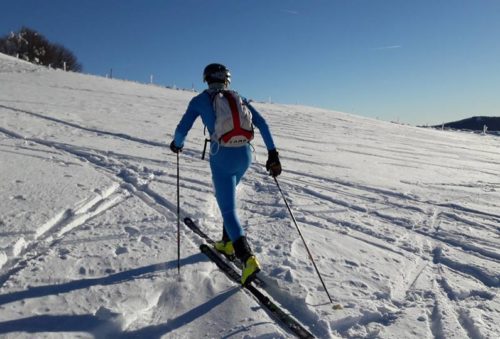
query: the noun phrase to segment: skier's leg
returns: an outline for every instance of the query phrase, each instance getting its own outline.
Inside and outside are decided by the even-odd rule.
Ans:
[[[213,173],[213,181],[216,199],[223,219],[224,228],[230,240],[234,242],[234,241],[245,234],[238,217],[236,207],[236,179],[234,175],[229,175],[222,173]]]
[[[236,256],[242,261],[243,266],[241,282],[244,286],[251,281],[260,270],[260,265],[253,253],[249,245],[237,214],[236,193],[236,187],[251,163],[251,151],[249,147],[242,148],[238,149],[229,149],[224,148],[219,151],[218,157],[211,159],[212,174],[216,198],[223,218],[224,226],[232,242]]]
[[[233,242],[239,237],[245,235],[237,214],[236,193],[236,187],[251,163],[252,157],[250,146],[245,147],[231,148],[220,147],[217,153],[211,155],[210,162],[212,173],[212,177],[215,191],[215,195],[223,218],[225,232]]]
[[[248,242],[236,212],[236,177],[232,175],[230,179],[218,175],[214,177],[214,184],[216,192],[216,197],[219,204],[224,222],[224,225],[231,240],[231,246],[234,251],[235,256],[243,263],[241,282],[243,286],[252,281],[256,275],[261,269],[260,264],[254,254]],[[222,251],[216,248],[218,250],[226,254],[226,246]]]
[[[252,162],[252,152],[250,147],[246,146],[241,153],[241,158],[242,158],[239,164],[240,164],[235,172],[236,178],[236,185],[237,187],[239,183],[246,172],[250,166]]]

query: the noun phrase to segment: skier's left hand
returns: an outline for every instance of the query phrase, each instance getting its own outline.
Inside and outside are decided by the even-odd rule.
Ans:
[[[278,150],[274,149],[268,152],[268,159],[266,163],[266,168],[269,173],[274,177],[276,177],[280,175],[282,171],[281,163],[280,163]]]
[[[176,140],[173,140],[170,145],[170,150],[171,148],[172,152],[177,153],[182,152],[183,147],[180,147],[176,146],[175,141]]]

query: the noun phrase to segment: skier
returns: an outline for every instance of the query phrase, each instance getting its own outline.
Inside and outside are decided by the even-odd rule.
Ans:
[[[260,263],[255,256],[248,242],[237,214],[236,197],[236,187],[252,162],[252,154],[250,144],[245,142],[238,147],[226,147],[213,138],[216,120],[216,113],[213,104],[214,94],[228,89],[231,78],[230,72],[224,65],[215,63],[205,67],[203,74],[203,81],[207,83],[208,89],[192,99],[189,104],[175,131],[174,138],[170,145],[171,150],[175,153],[181,152],[187,135],[197,117],[201,116],[203,122],[212,137],[210,151],[210,164],[215,195],[223,220],[223,230],[222,240],[216,242],[214,246],[217,251],[229,257],[237,257],[243,264],[241,281],[242,285],[248,284],[261,269]],[[260,113],[244,99],[243,104],[250,110],[253,124],[259,129],[268,150],[268,159],[266,163],[266,168],[273,177],[280,175],[282,169],[278,154],[268,125]]]

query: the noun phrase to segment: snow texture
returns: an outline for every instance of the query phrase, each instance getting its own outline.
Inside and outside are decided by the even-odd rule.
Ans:
[[[198,249],[201,239],[182,225],[180,275],[177,270],[176,158],[167,148],[178,120],[195,93],[48,69],[0,54],[0,338],[126,338],[130,337],[153,338],[287,338],[293,335],[280,325],[248,294],[222,274]],[[238,188],[240,216],[252,245],[263,266],[263,277],[270,295],[319,338],[500,338],[500,157],[500,138],[490,135],[422,129],[304,106],[254,103],[269,122],[279,148],[284,171],[279,181],[331,295],[344,309],[332,309],[274,181],[265,174],[266,150],[259,135],[255,136],[255,162]],[[181,216],[192,216],[213,239],[221,236],[221,219],[213,196],[209,165],[200,159],[203,145],[203,125],[197,120],[180,157]]]

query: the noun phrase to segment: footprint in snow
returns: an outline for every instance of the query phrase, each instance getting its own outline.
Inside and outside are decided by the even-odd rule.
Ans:
[[[129,252],[128,248],[126,247],[121,246],[119,247],[115,250],[115,254],[118,255],[124,254]]]
[[[153,243],[153,240],[150,238],[145,236],[141,236],[143,237],[140,237],[140,241],[149,247],[152,247]]]
[[[347,267],[351,267],[351,268],[355,267],[359,267],[359,264],[357,262],[348,260],[345,260],[345,263]]]
[[[368,285],[361,281],[354,280],[350,280],[346,282],[352,286],[364,289],[368,288]]]
[[[22,195],[14,195],[16,196],[12,196],[11,195],[10,200],[17,200],[24,201],[27,199]]]
[[[127,232],[130,237],[138,236],[140,234],[140,230],[134,227],[127,226],[124,228],[125,232]]]

